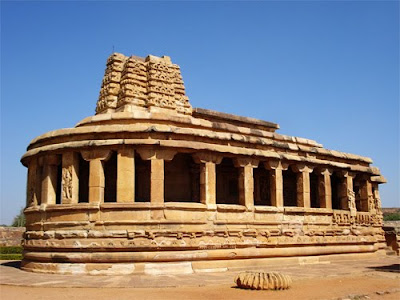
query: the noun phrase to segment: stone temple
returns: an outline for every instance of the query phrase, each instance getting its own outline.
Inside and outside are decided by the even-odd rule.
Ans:
[[[381,203],[378,188],[385,180],[369,158],[326,149],[315,141],[276,133],[279,126],[270,122],[192,107],[186,94],[179,66],[172,63],[169,57],[148,56],[144,58],[114,53],[108,58],[95,115],[84,119],[73,128],[52,131],[33,139],[21,160],[28,169],[26,218],[27,222],[23,244],[24,250],[23,269],[36,272],[72,274],[141,274],[188,273],[267,264],[273,260],[297,260],[315,258],[375,255],[383,252],[385,241],[382,225]]]

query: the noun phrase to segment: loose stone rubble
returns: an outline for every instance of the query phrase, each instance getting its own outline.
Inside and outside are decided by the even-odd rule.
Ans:
[[[145,58],[114,53],[108,58],[95,115],[82,120],[73,128],[55,130],[34,138],[20,162],[28,168],[26,218],[26,231],[23,244],[25,251],[22,265],[25,270],[50,273],[124,274],[137,273],[157,274],[164,273],[185,273],[248,264],[256,265],[269,258],[356,253],[380,253],[385,246],[382,228],[382,213],[378,185],[386,181],[369,158],[327,149],[315,141],[275,133],[279,126],[274,123],[197,108],[192,108],[186,95],[179,67],[168,57],[149,56]]]
[[[275,272],[243,272],[238,274],[234,281],[239,288],[247,289],[260,290],[281,290],[288,289],[292,282],[290,276]]]

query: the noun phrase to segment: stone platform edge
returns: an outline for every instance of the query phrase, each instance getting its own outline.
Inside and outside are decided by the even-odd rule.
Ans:
[[[344,261],[359,260],[375,258],[385,255],[384,251],[378,251],[374,252],[358,253],[335,254],[308,256],[282,257],[258,258],[228,260],[194,261],[172,262],[152,262],[148,263],[144,262],[136,263],[54,263],[32,262],[25,263],[22,261],[22,270],[31,272],[31,268],[35,269],[34,273],[66,275],[168,275],[177,275],[201,273],[215,273],[233,271],[238,271],[260,269],[271,266],[288,266],[299,265],[328,264],[335,261]]]

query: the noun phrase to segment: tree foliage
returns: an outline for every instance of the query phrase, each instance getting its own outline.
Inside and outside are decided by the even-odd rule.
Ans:
[[[391,213],[384,215],[384,221],[399,221],[400,219],[400,213],[396,212],[397,213]]]
[[[24,213],[24,209],[23,208],[19,211],[21,212],[16,216],[14,218],[11,226],[14,227],[24,227],[25,225],[25,221],[26,221]]]

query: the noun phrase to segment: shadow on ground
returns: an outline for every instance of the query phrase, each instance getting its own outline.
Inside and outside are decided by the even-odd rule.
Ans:
[[[20,269],[21,265],[21,261],[11,261],[7,262],[1,263],[2,266],[11,267],[15,268]]]
[[[367,268],[372,269],[376,271],[387,272],[400,273],[400,264],[394,264],[390,265],[380,266],[370,267]]]

